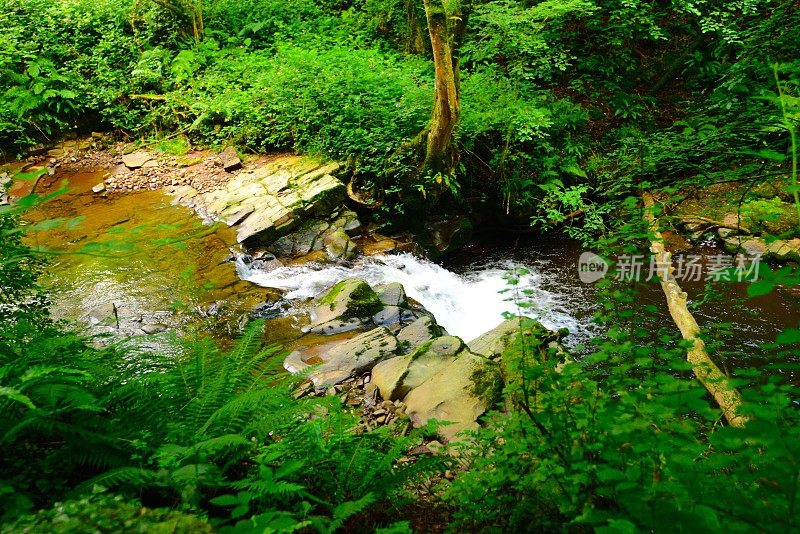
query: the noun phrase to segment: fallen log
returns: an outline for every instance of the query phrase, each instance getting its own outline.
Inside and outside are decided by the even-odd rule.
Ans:
[[[672,276],[671,255],[665,248],[653,210],[656,201],[648,191],[642,194],[645,208],[645,217],[654,236],[650,248],[651,252],[656,255],[656,262],[660,265],[669,265],[669,276],[664,277],[660,282],[673,320],[678,327],[684,339],[693,343],[687,352],[687,360],[691,363],[694,374],[716,401],[729,424],[735,427],[742,427],[748,419],[738,413],[742,403],[741,396],[728,378],[710,358],[705,348],[705,343],[700,337],[700,328],[687,306],[687,295]]]

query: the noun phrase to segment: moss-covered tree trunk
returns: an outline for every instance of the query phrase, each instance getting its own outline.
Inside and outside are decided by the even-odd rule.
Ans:
[[[423,0],[429,32],[435,71],[435,87],[434,102],[431,121],[427,134],[426,146],[425,169],[430,174],[453,175],[458,161],[458,154],[453,142],[454,132],[460,116],[460,94],[458,49],[463,37],[466,26],[466,16],[460,7],[454,12],[448,13],[442,0]]]

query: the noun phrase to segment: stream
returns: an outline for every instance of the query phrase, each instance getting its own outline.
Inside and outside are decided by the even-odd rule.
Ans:
[[[584,344],[603,331],[591,319],[603,306],[595,285],[581,283],[576,266],[583,247],[564,237],[537,237],[514,241],[491,235],[478,240],[440,264],[406,253],[360,257],[349,266],[316,263],[292,264],[265,272],[251,266],[241,256],[230,262],[236,236],[225,225],[204,226],[190,209],[173,205],[170,198],[159,190],[109,196],[93,194],[90,188],[103,179],[103,173],[88,171],[43,178],[36,193],[54,192],[65,180],[68,191],[30,212],[26,218],[32,223],[56,219],[62,222],[30,232],[27,243],[53,253],[41,281],[51,291],[54,315],[78,325],[90,325],[90,333],[150,334],[183,329],[211,309],[226,309],[228,319],[247,315],[277,288],[285,292],[278,308],[283,317],[272,317],[269,340],[283,343],[298,339],[302,323],[297,314],[308,307],[310,299],[343,278],[360,277],[372,284],[402,282],[409,296],[426,307],[449,332],[469,341],[503,321],[504,312],[520,313],[536,318],[551,329],[568,328],[566,345],[580,353]],[[730,323],[720,353],[729,365],[768,365],[770,352],[759,346],[773,341],[782,329],[799,325],[800,299],[796,293],[780,289],[763,298],[744,300],[747,283],[729,283],[720,288],[721,298],[705,303],[694,312],[702,329],[720,323]],[[658,312],[638,318],[647,329],[673,328],[658,284],[641,284],[636,306],[653,304]],[[238,330],[236,322],[210,332],[221,340],[230,340]],[[697,299],[703,289],[703,282],[684,285],[684,290]],[[719,250],[709,246],[695,252],[706,255],[719,254]],[[12,193],[23,195],[30,184],[20,183]],[[516,276],[517,284],[509,284],[509,276]]]

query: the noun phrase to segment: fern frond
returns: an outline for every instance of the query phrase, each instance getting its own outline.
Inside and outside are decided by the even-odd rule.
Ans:
[[[222,459],[238,450],[247,449],[251,449],[254,443],[239,434],[228,434],[216,437],[194,444],[190,449],[190,454],[201,454],[202,456],[217,459]]]
[[[215,411],[198,431],[197,435],[200,436],[217,434],[221,431],[228,432],[242,432],[259,411],[266,410],[268,406],[274,403],[276,399],[275,393],[266,388],[243,392],[236,396]]]
[[[0,386],[0,397],[22,404],[32,410],[36,408],[31,399],[22,393],[18,390],[12,387]],[[0,413],[4,413],[1,409]]]
[[[81,493],[85,493],[91,491],[96,485],[107,489],[111,489],[123,486],[144,487],[161,484],[161,477],[154,471],[142,468],[130,467],[123,467],[110,470],[87,481],[78,486],[77,491]]]
[[[368,493],[356,501],[348,501],[341,504],[334,508],[333,515],[328,531],[332,533],[341,528],[348,519],[361,512],[378,500],[372,493]]]

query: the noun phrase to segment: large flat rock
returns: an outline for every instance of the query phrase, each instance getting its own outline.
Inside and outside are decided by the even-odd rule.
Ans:
[[[422,426],[432,419],[451,423],[438,428],[439,434],[445,441],[453,441],[461,431],[478,427],[477,419],[497,402],[502,382],[498,364],[480,355],[471,352],[458,337],[444,336],[425,343],[409,355],[387,359],[376,364],[372,372],[372,380],[385,400],[403,400],[407,407],[407,413],[415,426]]]
[[[183,203],[191,206],[208,218],[223,221],[236,228],[238,241],[253,245],[267,245],[292,232],[304,222],[316,217],[326,217],[345,200],[345,186],[335,175],[341,166],[336,162],[324,163],[310,158],[291,155],[283,155],[257,168],[241,170],[224,188],[204,193],[199,193],[183,189],[176,192]]]
[[[317,365],[310,373],[309,377],[317,387],[325,387],[337,384],[349,378],[370,370],[375,365],[382,360],[396,356],[398,345],[396,338],[385,328],[379,327],[356,336],[351,339],[338,344],[320,354],[315,354],[310,358],[306,357],[301,351],[296,351],[289,355],[284,363],[284,367],[291,372],[300,372],[312,366]]]

